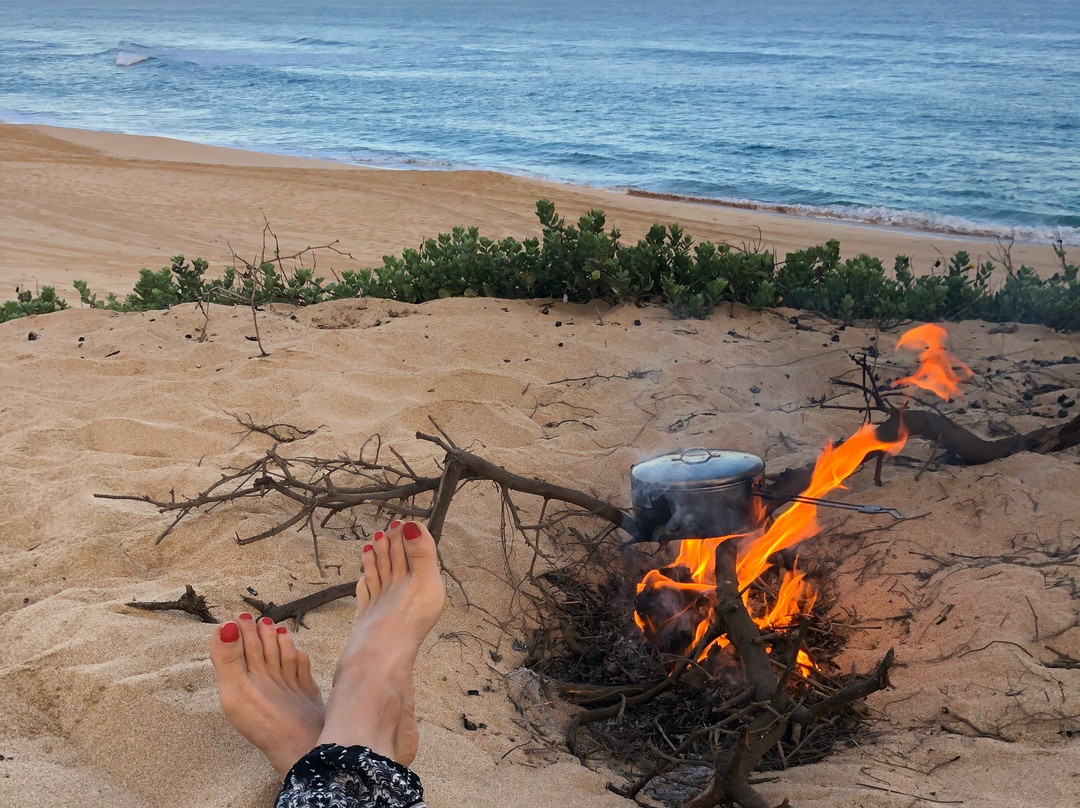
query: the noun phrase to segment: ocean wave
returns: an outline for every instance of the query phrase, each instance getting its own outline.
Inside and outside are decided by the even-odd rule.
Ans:
[[[115,56],[115,63],[117,67],[130,67],[147,61],[154,57],[145,53],[135,53],[124,51],[118,51]]]
[[[871,226],[888,227],[912,231],[938,233],[961,237],[1014,239],[1018,242],[1049,243],[1060,239],[1064,245],[1080,246],[1080,227],[1065,225],[1010,225],[979,222],[951,215],[875,206],[812,205],[772,203],[738,198],[722,199],[698,197],[630,188],[622,188],[627,193],[634,196],[718,205],[811,218],[835,220]]]
[[[303,37],[291,40],[289,44],[308,45],[333,47],[344,46],[346,43],[340,41],[325,39],[314,37]]]

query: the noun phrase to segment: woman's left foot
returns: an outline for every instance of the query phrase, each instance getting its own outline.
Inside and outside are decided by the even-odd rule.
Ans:
[[[256,622],[251,614],[243,613],[237,620],[224,623],[211,641],[210,657],[218,677],[220,703],[225,716],[235,729],[262,752],[278,772],[284,774],[304,755],[316,746],[324,725],[325,708],[318,688],[311,677],[309,656],[295,647],[292,636],[284,626],[275,626],[268,617]]]

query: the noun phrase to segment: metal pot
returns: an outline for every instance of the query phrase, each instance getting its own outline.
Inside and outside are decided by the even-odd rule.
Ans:
[[[658,456],[634,465],[631,470],[631,494],[636,514],[632,531],[636,541],[653,541],[662,542],[692,538],[711,538],[748,532],[761,525],[761,509],[755,499],[782,499],[877,514],[886,513],[898,518],[904,518],[898,510],[874,505],[864,505],[800,496],[773,495],[760,488],[765,464],[759,456],[743,452],[698,448]]]

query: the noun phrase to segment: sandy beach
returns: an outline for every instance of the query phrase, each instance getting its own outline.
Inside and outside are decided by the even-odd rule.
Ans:
[[[850,353],[873,343],[894,376],[912,367],[893,334],[806,319],[799,330],[777,313],[722,308],[706,320],[676,320],[664,309],[462,298],[412,305],[360,298],[300,309],[275,305],[259,316],[268,358],[254,359],[249,311],[213,306],[206,343],[193,338],[204,320],[193,305],[131,315],[81,308],[71,282],[83,278],[97,293],[129,291],[140,267],[160,268],[178,251],[220,267],[231,254],[257,251],[265,215],[287,251],[334,241],[354,258],[327,256],[326,271],[360,268],[457,224],[477,225],[489,236],[536,234],[534,202],[548,196],[568,219],[597,206],[631,239],[655,221],[681,223],[697,240],[760,241],[782,252],[838,237],[845,254],[910,255],[923,271],[957,249],[991,256],[997,244],[627,195],[484,172],[383,171],[123,135],[0,125],[0,285],[7,300],[18,286],[56,285],[73,310],[0,324],[0,501],[5,514],[0,533],[0,804],[33,808],[257,807],[269,805],[281,780],[221,716],[207,650],[211,628],[180,612],[136,612],[127,602],[175,599],[189,583],[206,596],[219,620],[241,612],[247,591],[279,603],[357,576],[359,544],[339,529],[319,535],[324,574],[314,565],[311,534],[292,532],[241,547],[235,537],[262,531],[288,512],[267,499],[193,516],[155,545],[169,518],[140,503],[95,499],[93,494],[191,494],[272,447],[268,436],[244,434],[231,413],[318,430],[280,450],[290,456],[356,455],[373,433],[427,472],[440,455],[413,435],[433,418],[461,444],[520,473],[573,485],[628,507],[630,465],[652,454],[703,445],[755,452],[776,471],[810,462],[829,438],[844,438],[858,426],[858,413],[808,405],[833,390],[828,379],[851,370]],[[921,467],[931,447],[914,440],[875,488],[870,468],[855,474],[844,497],[899,506],[911,519],[886,529],[880,517],[827,513],[806,554],[831,565],[839,616],[857,626],[839,662],[865,670],[895,647],[894,689],[870,697],[870,721],[859,741],[820,763],[783,772],[759,788],[774,805],[786,797],[798,808],[901,808],[937,804],[990,808],[1072,808],[1080,787],[1080,669],[1054,666],[1055,652],[1080,658],[1079,454],[1021,454],[983,466]],[[522,654],[494,623],[511,608],[499,542],[500,497],[491,486],[473,485],[454,498],[440,550],[476,609],[453,582],[447,610],[421,653],[417,674],[421,748],[416,764],[432,808],[631,807],[605,787],[618,778],[602,764],[581,765],[560,746],[567,714],[536,695],[529,725],[507,695],[528,690]],[[965,398],[944,408],[972,430],[1028,430],[1056,422],[1058,392],[1075,400],[1080,386],[1079,337],[1031,325],[996,334],[986,322],[950,325],[951,349],[976,371]],[[310,613],[297,636],[325,693],[353,613],[344,599]],[[1013,258],[1050,272],[1056,259],[1047,245],[1016,245]],[[1056,385],[1053,395],[1018,404],[1028,381]]]
[[[127,293],[140,267],[161,268],[175,254],[204,258],[218,269],[231,260],[231,249],[250,258],[259,251],[265,215],[287,251],[334,242],[353,259],[338,255],[328,264],[339,271],[380,265],[383,254],[396,254],[456,225],[476,226],[489,237],[538,235],[540,229],[534,212],[536,200],[549,197],[570,222],[594,207],[606,210],[609,226],[618,227],[627,239],[639,239],[653,222],[680,223],[695,240],[726,241],[736,246],[757,243],[781,253],[839,239],[844,257],[865,253],[882,258],[889,268],[896,254],[908,254],[916,271],[928,272],[938,260],[964,249],[976,260],[998,255],[996,241],[898,230],[704,204],[646,198],[483,171],[393,171],[213,147],[173,140],[42,126],[0,125],[0,186],[6,209],[0,225],[0,278],[10,298],[16,285],[30,288],[51,284],[69,298],[79,299],[70,282],[85,279],[96,292]],[[1049,273],[1057,269],[1057,259],[1048,245],[1014,245],[1013,259]]]

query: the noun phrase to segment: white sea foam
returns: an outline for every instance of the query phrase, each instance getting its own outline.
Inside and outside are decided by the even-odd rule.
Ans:
[[[115,63],[117,67],[129,67],[146,61],[151,58],[149,54],[120,51],[115,55]]]
[[[973,221],[958,216],[877,206],[866,207],[833,205],[820,206],[763,202],[740,198],[708,198],[624,188],[629,194],[651,197],[719,205],[812,218],[836,220],[871,226],[888,227],[911,231],[940,233],[963,237],[1011,239],[1018,242],[1048,243],[1061,240],[1064,245],[1080,246],[1080,227],[1066,226],[1045,226],[1003,225]]]

